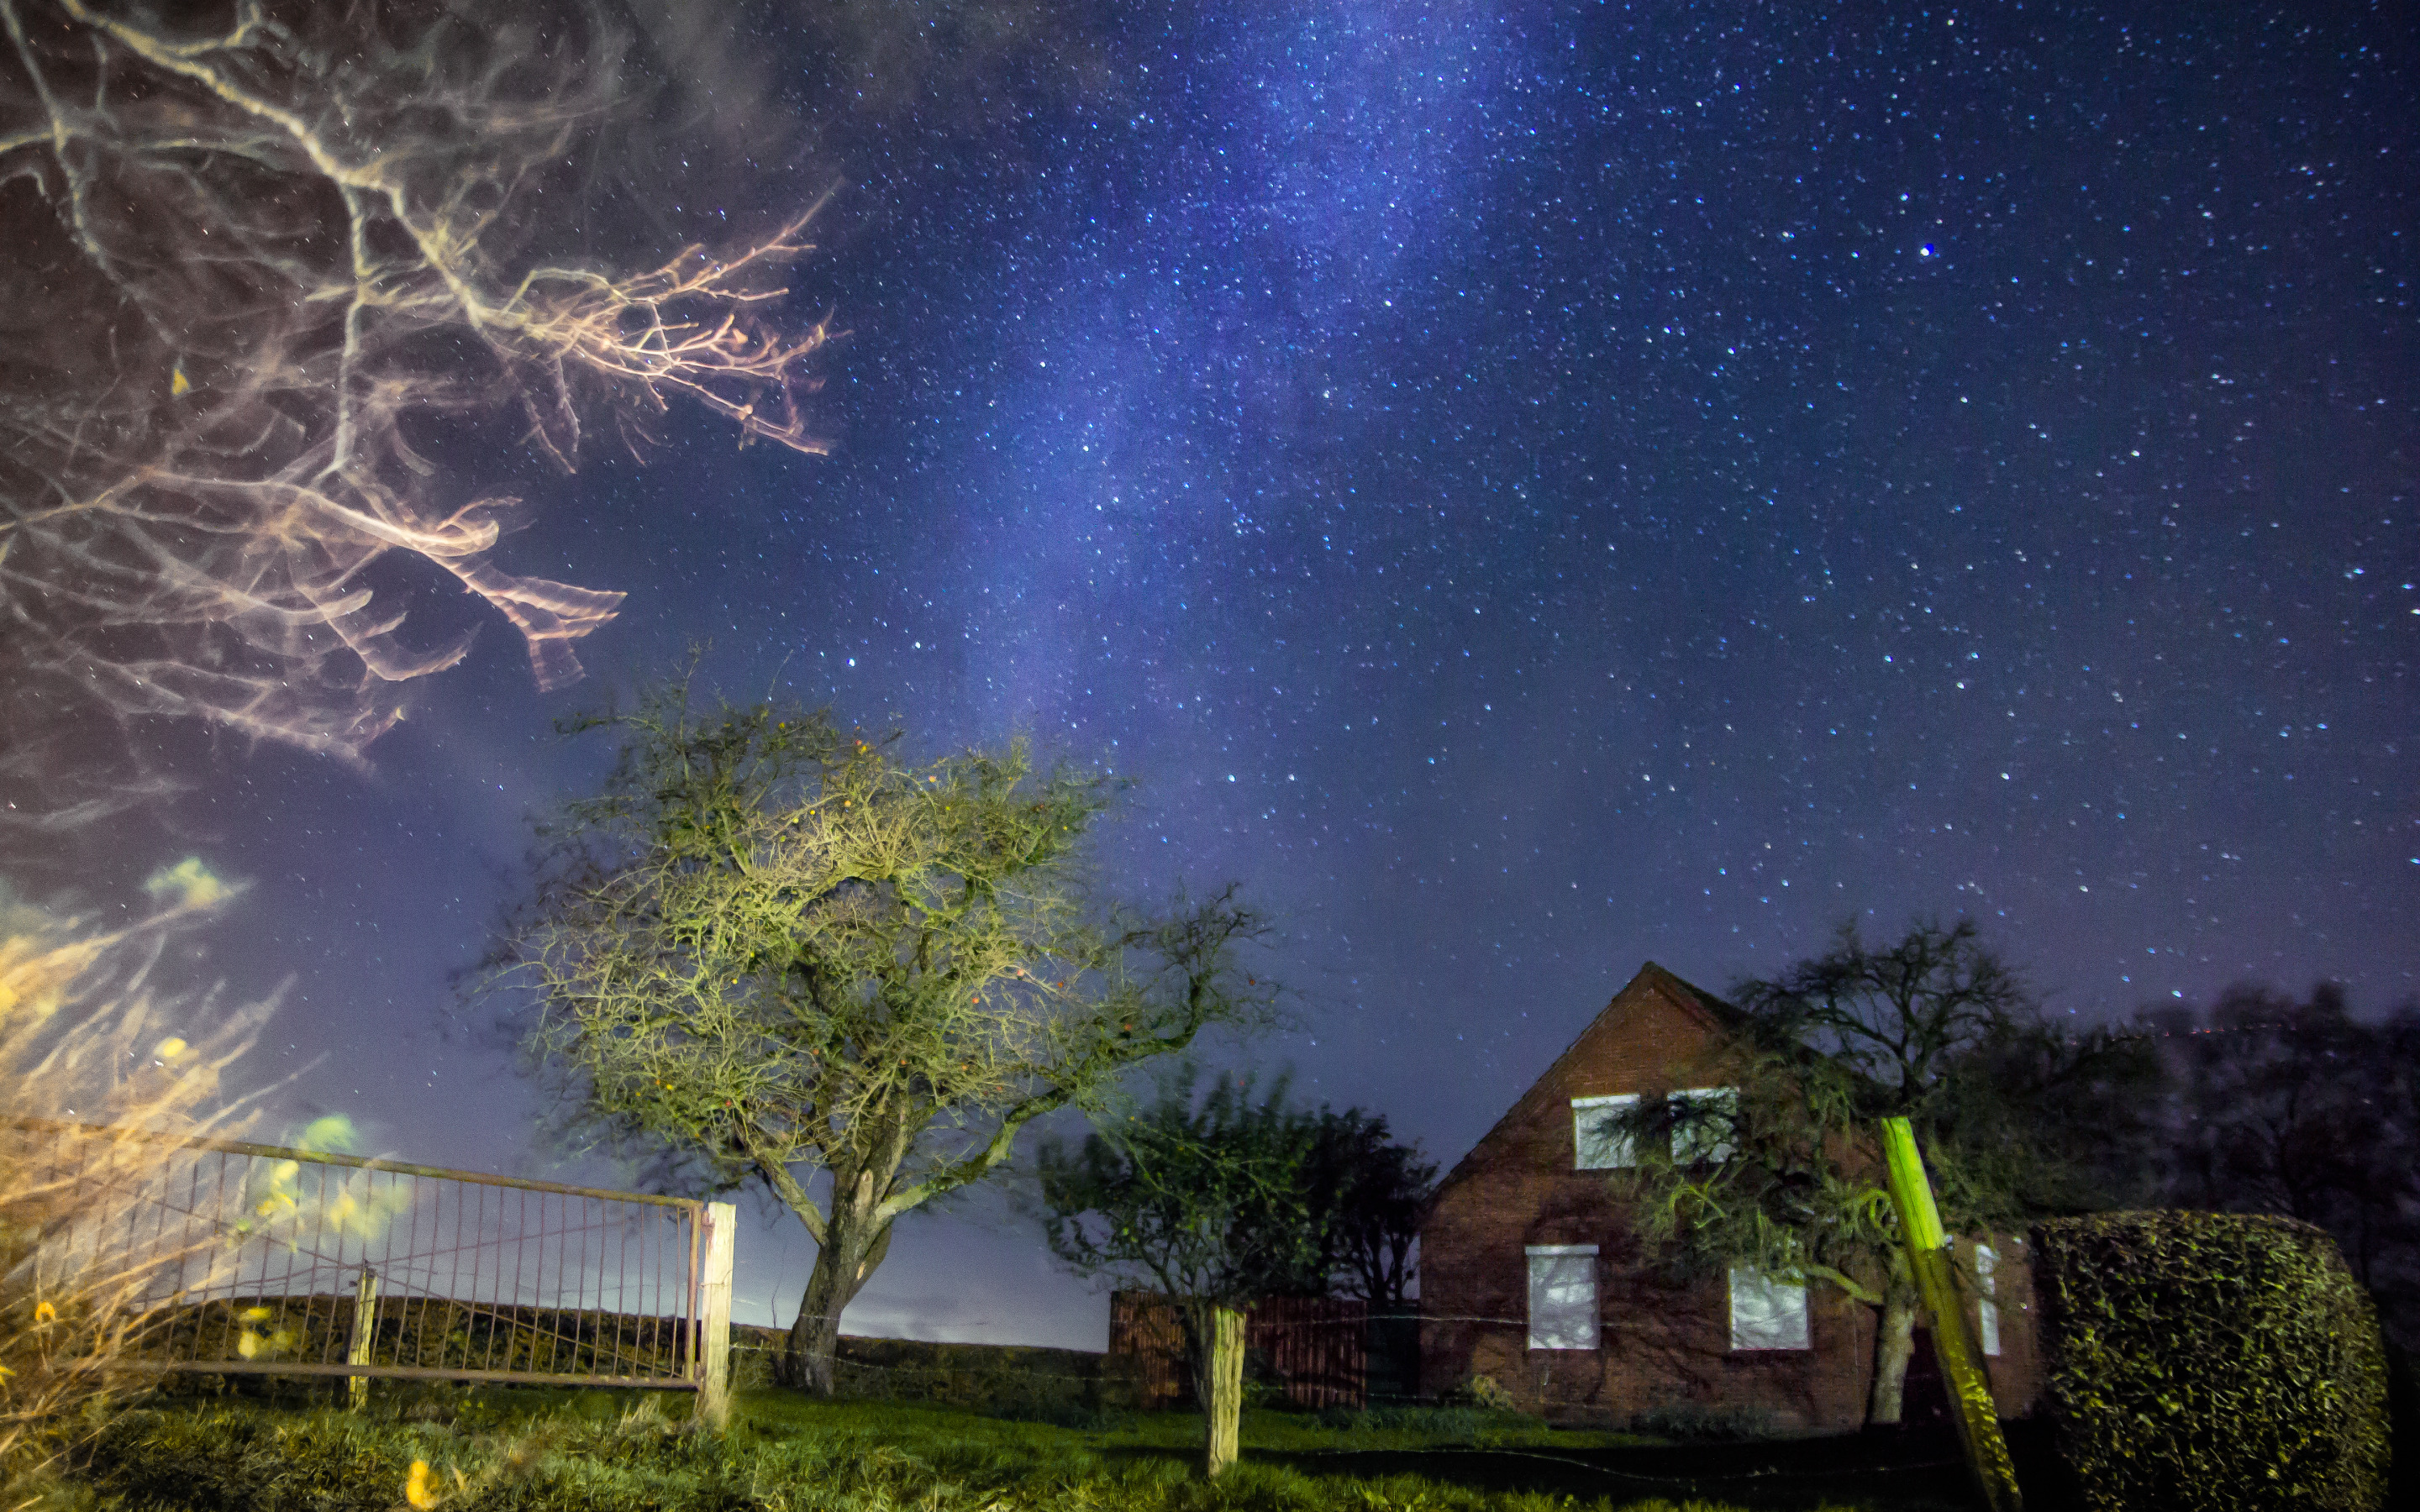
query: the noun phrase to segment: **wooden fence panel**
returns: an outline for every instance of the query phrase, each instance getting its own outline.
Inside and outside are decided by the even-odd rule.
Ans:
[[[1364,1406],[1368,1395],[1367,1307],[1359,1300],[1326,1298],[1271,1298],[1253,1304],[1246,1311],[1249,1378],[1278,1386],[1290,1403],[1307,1409]],[[1133,1357],[1140,1405],[1154,1409],[1178,1406],[1191,1399],[1191,1383],[1185,1371],[1183,1330],[1173,1304],[1161,1294],[1123,1290],[1112,1293],[1109,1353]]]
[[[1275,1378],[1290,1402],[1307,1409],[1362,1406],[1366,1398],[1366,1304],[1358,1300],[1326,1298],[1276,1298],[1260,1301],[1247,1312],[1247,1348]]]

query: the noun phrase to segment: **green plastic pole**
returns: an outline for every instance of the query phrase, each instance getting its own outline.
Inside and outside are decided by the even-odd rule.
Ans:
[[[1881,1122],[1890,1191],[1907,1246],[1911,1271],[1929,1319],[1934,1350],[1953,1393],[1953,1417],[1964,1453],[1985,1500],[1993,1512],[2023,1512],[2022,1497],[1980,1358],[1980,1347],[1970,1331],[1936,1204],[1908,1119],[1889,1117]]]

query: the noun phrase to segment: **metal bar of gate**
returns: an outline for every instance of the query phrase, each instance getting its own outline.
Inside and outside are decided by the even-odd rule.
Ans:
[[[141,1143],[197,1152],[184,1169],[163,1165],[141,1193],[117,1191],[124,1177],[103,1162],[97,1179],[109,1185],[50,1236],[70,1248],[83,1242],[123,1253],[110,1257],[157,1272],[159,1291],[146,1296],[143,1344],[123,1364],[156,1370],[698,1389],[703,1381],[700,1247],[703,1202],[224,1139],[39,1119],[7,1119],[8,1126],[59,1134],[80,1181],[93,1166],[85,1140]],[[690,1242],[675,1250],[655,1230],[659,1220],[680,1223]],[[519,1202],[489,1204],[486,1188],[517,1194]],[[652,1305],[675,1307],[671,1318],[629,1314]],[[209,1255],[197,1283],[194,1257]],[[450,1239],[444,1207],[454,1194]],[[206,1180],[204,1152],[217,1156]]]

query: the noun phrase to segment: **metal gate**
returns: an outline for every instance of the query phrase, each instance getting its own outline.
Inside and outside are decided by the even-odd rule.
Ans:
[[[122,1364],[165,1370],[633,1387],[714,1391],[706,1364],[722,1364],[731,1257],[729,1205],[506,1178],[237,1141],[149,1134],[81,1124],[19,1121],[56,1137],[48,1178],[87,1193],[40,1238],[39,1263],[141,1276]],[[132,1138],[157,1144],[161,1159],[135,1167],[104,1158],[108,1143]]]

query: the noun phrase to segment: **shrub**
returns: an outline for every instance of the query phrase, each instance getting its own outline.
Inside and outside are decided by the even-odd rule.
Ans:
[[[1329,1407],[1319,1412],[1315,1419],[1322,1427],[1347,1432],[1412,1435],[1438,1443],[1469,1444],[1513,1430],[1538,1427],[1537,1420],[1502,1409],[1491,1411],[1472,1406],[1383,1405],[1371,1408]]]
[[[2284,1218],[2149,1211],[2052,1221],[2037,1227],[2034,1253],[2047,1364],[2047,1392],[2062,1457],[2075,1473],[2087,1507],[2135,1512],[2245,1512],[2269,1507],[2368,1512],[2381,1503],[2386,1465],[2386,1381],[2381,1340],[2372,1306],[2323,1230]]]
[[[1475,1374],[1467,1377],[1456,1386],[1448,1397],[1449,1405],[1471,1407],[1489,1412],[1509,1412],[1516,1410],[1516,1404],[1510,1392],[1490,1375]]]
[[[1632,1420],[1632,1431],[1683,1443],[1751,1441],[1774,1436],[1778,1431],[1772,1412],[1749,1407],[1718,1407],[1686,1402],[1667,1404],[1649,1409]]]
[[[93,1432],[130,1388],[154,1379],[128,1365],[147,1334],[162,1320],[163,1274],[199,1287],[219,1273],[227,1257],[215,1243],[185,1242],[178,1227],[155,1223],[159,1204],[188,1171],[184,1149],[151,1134],[235,1133],[240,1121],[220,1110],[219,1073],[248,1046],[266,1009],[221,1011],[209,1000],[166,998],[149,986],[168,939],[233,892],[193,859],[155,874],[148,890],[163,905],[132,924],[110,930],[23,903],[0,880],[0,1499],[44,1482],[63,1447]]]

